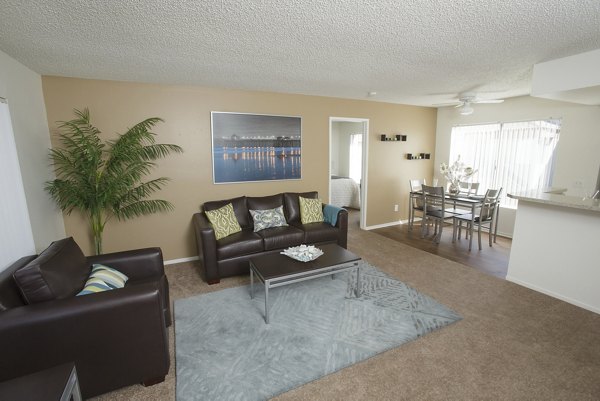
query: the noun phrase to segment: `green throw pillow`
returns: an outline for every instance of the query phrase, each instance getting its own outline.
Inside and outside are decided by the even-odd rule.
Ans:
[[[314,199],[299,197],[300,211],[301,223],[304,224],[319,222],[323,222],[324,218],[322,208],[322,203],[320,199]]]
[[[215,232],[215,236],[217,240],[238,232],[242,230],[236,218],[232,204],[230,203],[220,208],[205,212]]]
[[[115,269],[99,264],[94,264],[90,275],[83,290],[76,295],[78,296],[101,292],[124,287],[129,277]]]
[[[257,232],[267,228],[276,227],[288,226],[283,211],[283,205],[273,209],[263,210],[249,210],[250,213],[253,219],[254,227],[254,232]]]

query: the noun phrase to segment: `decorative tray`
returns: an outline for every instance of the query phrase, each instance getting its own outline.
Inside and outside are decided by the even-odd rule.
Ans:
[[[316,247],[312,245],[306,245],[302,245],[288,248],[280,252],[282,254],[292,258],[299,261],[306,262],[311,261],[323,255],[323,251]]]

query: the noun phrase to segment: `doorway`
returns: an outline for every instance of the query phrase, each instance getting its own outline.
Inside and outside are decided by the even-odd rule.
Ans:
[[[364,229],[366,225],[367,195],[367,178],[368,132],[369,120],[360,118],[336,117],[330,117],[329,144],[329,202],[336,206],[359,210],[360,220],[360,228]]]

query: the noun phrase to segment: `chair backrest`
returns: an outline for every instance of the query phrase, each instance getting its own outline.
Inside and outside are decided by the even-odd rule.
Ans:
[[[425,179],[421,180],[417,179],[411,179],[410,181],[409,179],[410,191],[413,192],[418,192],[422,190],[422,185],[427,183]],[[415,208],[419,209],[423,208],[423,204],[422,200],[420,196],[412,196],[412,207]]]
[[[423,183],[424,184],[426,184],[426,180],[425,179],[421,180],[417,179],[412,179],[410,180],[409,181],[410,187],[410,191],[412,192],[421,191]]]
[[[498,189],[487,189],[484,200],[481,208],[480,215],[480,220],[483,221],[491,220],[494,216],[496,210],[498,206],[499,200],[502,191],[502,187]]]
[[[425,212],[428,206],[433,206],[436,208],[440,208],[445,211],[445,192],[443,186],[430,186],[423,184],[422,187],[422,199],[424,206]]]
[[[478,191],[480,183],[460,182],[459,183],[459,187],[460,193],[464,193],[470,195],[475,195],[479,192]]]

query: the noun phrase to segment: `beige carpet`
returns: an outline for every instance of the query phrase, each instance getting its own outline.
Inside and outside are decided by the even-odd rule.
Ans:
[[[442,258],[396,242],[376,234],[351,228],[349,235],[349,249],[380,269],[429,295],[462,315],[464,320],[436,332],[279,396],[276,401],[304,400],[596,400],[600,399],[600,315],[588,311]],[[248,277],[224,279],[219,285],[209,286],[200,280],[195,263],[185,263],[167,267],[172,300],[248,283]],[[94,400],[148,401],[153,400],[175,401],[175,372],[173,359],[170,374],[165,382],[148,388],[136,385],[103,395]],[[173,348],[173,332],[171,328],[171,348]]]

